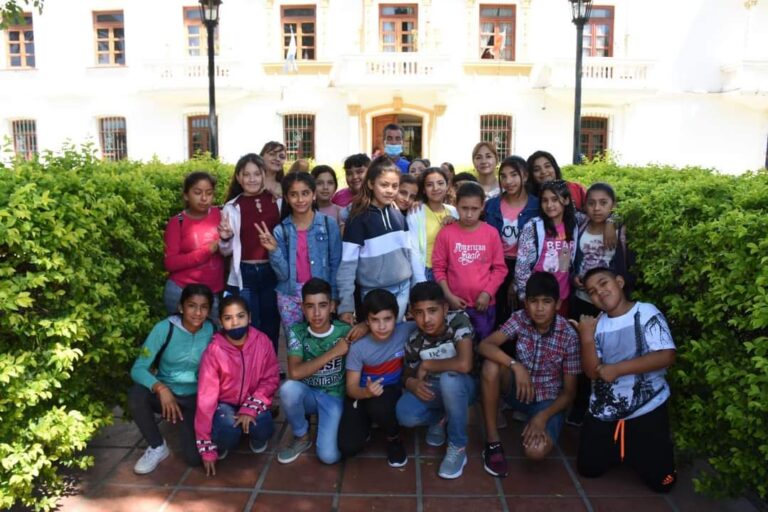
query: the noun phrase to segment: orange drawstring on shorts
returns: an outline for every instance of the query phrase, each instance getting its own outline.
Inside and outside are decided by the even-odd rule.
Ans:
[[[616,428],[614,434],[614,442],[617,442],[620,435],[620,460],[623,461],[625,453],[625,436],[624,438],[625,430],[625,421],[626,420],[622,419],[617,422]]]

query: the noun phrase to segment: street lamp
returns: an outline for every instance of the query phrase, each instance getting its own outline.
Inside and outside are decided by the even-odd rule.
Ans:
[[[573,142],[573,164],[581,164],[580,140],[581,132],[581,98],[583,43],[583,34],[584,26],[589,19],[592,6],[592,0],[569,0],[572,11],[572,22],[576,25],[577,31],[577,46],[575,78],[575,96],[574,119]]]
[[[214,53],[215,48],[214,37],[215,29],[219,20],[219,7],[223,1],[220,0],[200,0],[200,4],[201,18],[206,26],[207,38],[208,73],[209,83],[209,148],[211,155],[214,159],[218,157],[218,137],[216,116],[215,93],[215,76]]]

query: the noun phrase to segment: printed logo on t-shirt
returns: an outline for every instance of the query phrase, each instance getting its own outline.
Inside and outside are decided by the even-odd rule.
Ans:
[[[453,253],[458,256],[457,260],[461,265],[466,266],[471,264],[476,261],[480,260],[487,249],[485,244],[464,244],[459,242],[455,242]]]
[[[560,272],[568,272],[570,265],[570,256],[574,243],[563,240],[547,240],[544,245],[544,256],[542,265],[545,272],[553,273]]]
[[[421,360],[441,360],[453,358],[457,356],[457,352],[454,343],[443,343],[443,344],[430,348],[424,349],[419,352],[419,356]]]

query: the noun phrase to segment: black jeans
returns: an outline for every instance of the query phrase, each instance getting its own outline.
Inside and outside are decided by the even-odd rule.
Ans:
[[[577,469],[580,475],[590,478],[598,477],[616,465],[625,462],[638,473],[647,486],[656,492],[662,493],[669,492],[676,481],[673,447],[670,431],[667,406],[666,402],[654,410],[636,418],[625,420],[624,433],[625,456],[622,462],[620,454],[621,441],[614,441],[617,421],[608,422],[602,421],[588,414],[582,427],[577,459]]]
[[[385,387],[382,396],[356,401],[346,396],[338,432],[338,448],[343,458],[352,457],[362,450],[370,433],[371,423],[375,422],[383,431],[387,437],[391,438],[399,435],[399,426],[396,415],[396,405],[401,393],[400,383]]]
[[[160,414],[162,410],[158,395],[152,392],[143,385],[136,384],[129,390],[128,401],[129,409],[133,418],[144,438],[151,447],[157,447],[163,444],[163,439],[155,419],[155,413]],[[183,458],[189,466],[199,466],[201,462],[200,456],[197,450],[194,426],[196,403],[196,395],[182,396],[174,395],[183,415],[183,420],[180,425],[181,445]]]

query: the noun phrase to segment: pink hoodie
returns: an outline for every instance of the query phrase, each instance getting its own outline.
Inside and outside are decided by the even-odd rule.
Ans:
[[[197,406],[195,420],[195,430],[198,450],[204,460],[217,460],[217,446],[211,442],[213,416],[219,403],[239,405],[238,415],[247,415],[255,417],[261,413],[269,410],[274,395],[279,384],[279,364],[271,342],[265,334],[251,326],[248,331],[247,338],[241,350],[234,346],[220,333],[216,333],[203,354],[199,368]]]

